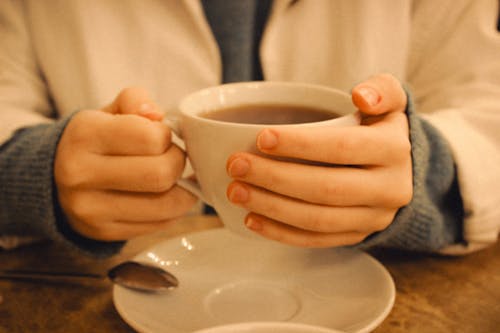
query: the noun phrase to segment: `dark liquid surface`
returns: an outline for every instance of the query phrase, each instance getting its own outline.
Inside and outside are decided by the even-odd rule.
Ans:
[[[339,117],[340,115],[330,111],[308,107],[272,104],[274,105],[244,105],[204,112],[200,114],[201,117],[214,120],[237,123],[256,124],[267,124],[271,125],[284,124],[294,124],[316,122],[323,121]]]

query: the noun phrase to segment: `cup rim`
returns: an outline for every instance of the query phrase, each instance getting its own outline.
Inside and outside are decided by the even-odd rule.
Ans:
[[[308,89],[327,94],[333,94],[344,97],[346,103],[351,101],[349,94],[344,91],[328,86],[312,83],[293,81],[247,81],[243,82],[233,82],[207,87],[193,92],[185,96],[180,102],[178,108],[179,115],[189,117],[205,123],[216,123],[219,125],[225,125],[233,127],[251,127],[255,128],[268,127],[298,126],[302,127],[311,126],[315,126],[318,124],[327,124],[331,122],[335,122],[339,119],[352,116],[356,110],[352,104],[352,112],[348,112],[342,116],[331,119],[321,121],[292,124],[263,124],[241,123],[229,122],[205,118],[198,115],[205,110],[199,110],[195,112],[190,112],[186,111],[192,100],[201,96],[210,94],[215,91],[228,90],[242,87],[248,89],[259,89],[263,87],[280,88],[285,88],[290,87],[294,89]],[[245,103],[246,105],[261,104],[261,102]]]

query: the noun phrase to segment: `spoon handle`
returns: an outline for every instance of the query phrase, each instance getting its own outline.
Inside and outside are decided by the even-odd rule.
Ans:
[[[95,279],[102,279],[105,277],[103,275],[91,273],[71,272],[45,271],[23,270],[0,270],[0,279],[58,279],[62,278]]]

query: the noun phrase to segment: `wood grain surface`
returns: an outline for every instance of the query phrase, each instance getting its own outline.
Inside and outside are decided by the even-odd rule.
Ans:
[[[374,332],[379,333],[451,333],[489,333],[500,332],[500,243],[492,247],[464,257],[445,257],[419,254],[390,250],[374,250],[370,253],[385,265],[395,280],[397,292],[395,304],[390,314]],[[92,332],[136,332],[119,317],[113,305],[110,282],[106,280],[16,281],[0,279],[0,333],[49,332],[53,333]],[[34,269],[76,271],[104,273],[111,267],[158,242],[178,235],[221,226],[216,217],[192,216],[181,220],[167,231],[134,239],[128,243],[120,254],[108,259],[94,259],[71,252],[57,244],[48,242],[36,244],[10,251],[0,251],[0,269]]]

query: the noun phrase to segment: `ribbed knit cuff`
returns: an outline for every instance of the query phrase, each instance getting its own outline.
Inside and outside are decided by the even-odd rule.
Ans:
[[[391,225],[383,231],[373,234],[357,247],[365,249],[375,246],[390,247],[423,252],[435,252],[447,245],[462,242],[463,208],[458,186],[454,161],[447,143],[437,130],[417,115],[410,96],[408,96],[409,103],[406,111],[409,119],[413,175],[413,197],[410,203],[400,209]]]
[[[4,235],[39,235],[67,244],[70,248],[77,249],[91,255],[99,257],[109,256],[118,252],[123,243],[119,242],[108,243],[91,240],[81,236],[72,230],[66,222],[64,215],[59,207],[54,179],[54,161],[57,144],[71,116],[51,124],[44,124],[19,130],[10,140],[0,147],[0,232]]]

